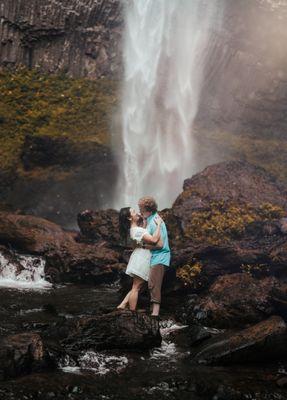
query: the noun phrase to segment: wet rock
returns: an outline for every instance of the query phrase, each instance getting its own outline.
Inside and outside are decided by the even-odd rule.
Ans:
[[[263,320],[275,313],[280,313],[275,303],[272,298],[274,291],[281,293],[286,293],[287,289],[286,284],[279,282],[279,280],[273,277],[267,277],[259,280],[254,278],[249,274],[242,273],[219,276],[209,289],[207,295],[193,297],[187,304],[186,309],[188,323],[200,323],[211,327],[224,328],[244,327],[248,324],[255,323]]]
[[[189,341],[190,346],[196,346],[203,342],[204,341],[222,333],[224,331],[213,328],[206,327],[198,324],[193,324],[189,327],[188,331]]]
[[[170,232],[173,261],[173,265],[178,267],[188,265],[195,257],[203,266],[200,276],[206,288],[218,275],[238,272],[246,266],[257,266],[257,273],[263,272],[268,274],[268,268],[277,274],[284,274],[287,257],[287,240],[284,231],[284,217],[287,213],[286,189],[263,169],[242,161],[229,161],[211,165],[189,179],[185,180],[183,190],[174,203],[167,219],[167,225]]]
[[[35,333],[23,333],[6,337],[1,340],[0,349],[0,378],[5,379],[22,375],[48,367],[50,365],[50,361],[40,336]]]
[[[60,340],[60,346],[64,351],[75,352],[86,350],[126,349],[127,350],[145,350],[161,344],[161,338],[158,320],[144,313],[126,311],[116,312],[94,317],[85,317],[66,321],[53,327],[48,333],[49,340]]]
[[[279,387],[287,387],[287,377],[283,377],[279,379],[278,378],[277,382],[276,382]]]
[[[98,241],[102,240],[114,246],[119,246],[120,242],[121,242],[119,232],[119,223],[118,219],[119,213],[115,210],[110,209],[108,210],[100,210],[96,211],[86,210],[78,214],[77,221],[81,232],[81,236],[80,240],[85,241],[91,240],[92,241]]]
[[[250,327],[228,335],[214,338],[203,344],[201,348],[196,350],[192,355],[193,362],[212,365],[213,364],[245,364],[270,360],[283,359],[287,354],[287,327],[283,319],[278,316],[273,316],[268,319]]]
[[[6,245],[10,245],[20,251],[44,256],[46,260],[45,273],[52,281],[72,281],[83,282],[87,281],[97,283],[108,282],[113,281],[117,277],[119,258],[118,253],[106,247],[79,243],[75,239],[76,235],[72,232],[65,231],[58,225],[47,220],[33,216],[4,213],[0,213],[0,242]]]
[[[279,227],[281,231],[283,234],[287,234],[287,218],[282,218],[279,222]]]
[[[15,275],[16,275],[20,274],[23,269],[24,269],[16,255],[12,250],[2,245],[0,245],[0,275],[5,275],[5,271],[6,267],[10,264],[15,271]]]

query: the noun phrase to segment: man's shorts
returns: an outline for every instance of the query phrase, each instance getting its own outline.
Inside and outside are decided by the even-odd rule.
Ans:
[[[160,304],[161,302],[161,289],[164,275],[165,271],[165,266],[161,264],[156,264],[158,265],[153,265],[150,269],[148,284],[148,287],[150,292],[151,302]]]

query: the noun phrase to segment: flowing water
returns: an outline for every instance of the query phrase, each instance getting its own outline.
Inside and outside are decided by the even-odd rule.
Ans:
[[[28,255],[24,255],[15,253],[15,259],[11,260],[4,255],[0,251],[0,287],[4,287],[34,289],[42,289],[51,287],[51,284],[45,280],[45,275],[44,270],[45,266],[45,262],[44,258]]]
[[[169,206],[181,189],[183,180],[195,172],[193,153],[192,128],[194,119],[197,113],[206,58],[214,44],[214,32],[220,29],[223,9],[222,0],[135,0],[127,2],[125,10],[124,63],[125,70],[122,97],[122,141],[119,160],[121,174],[118,187],[116,207],[127,205],[136,205],[138,198],[143,195],[155,195],[161,208]]]
[[[190,361],[188,330],[175,319],[175,315],[182,305],[183,298],[174,295],[164,296],[162,311],[161,332],[163,339],[161,347],[144,352],[112,351],[84,351],[77,362],[66,356],[59,360],[58,369],[50,372],[35,373],[0,383],[0,399],[7,400],[52,399],[93,400],[97,399],[110,400],[124,399],[128,400],[165,399],[195,400],[222,399],[251,399],[282,400],[286,399],[284,389],[277,388],[273,378],[278,372],[278,365],[267,367],[239,368],[205,367],[192,365]],[[63,317],[68,318],[100,314],[112,311],[122,298],[118,284],[97,286],[79,285],[64,285],[48,288],[22,288],[0,287],[0,337],[27,331],[40,331],[50,324],[61,321]],[[280,374],[286,374],[286,366],[280,365]]]

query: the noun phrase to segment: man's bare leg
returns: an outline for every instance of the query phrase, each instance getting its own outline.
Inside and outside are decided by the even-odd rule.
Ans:
[[[160,308],[160,304],[156,303],[153,303],[152,306],[152,312],[151,316],[159,316]]]

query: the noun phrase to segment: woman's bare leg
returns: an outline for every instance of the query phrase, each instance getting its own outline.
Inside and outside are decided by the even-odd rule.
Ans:
[[[130,310],[136,310],[138,299],[138,295],[142,285],[143,285],[144,281],[143,279],[138,277],[134,277],[133,281],[133,285],[130,293],[128,303],[129,301],[129,306]]]
[[[125,309],[127,307],[129,300],[129,299],[131,293],[131,289],[127,294],[123,300],[117,307],[117,309]]]

